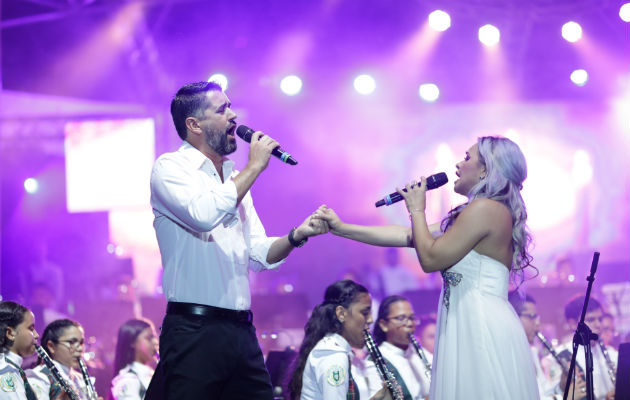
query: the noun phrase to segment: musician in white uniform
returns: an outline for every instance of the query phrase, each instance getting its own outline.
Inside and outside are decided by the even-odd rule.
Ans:
[[[66,319],[52,321],[45,329],[41,341],[42,347],[46,352],[68,387],[82,400],[89,400],[87,385],[80,371],[79,358],[83,356],[84,346],[84,332],[82,327],[78,322]],[[41,364],[34,368],[26,371],[28,377],[39,400],[50,400],[65,399],[69,397],[62,385],[55,377],[53,373],[47,365]]]
[[[353,356],[352,348],[362,348],[364,344],[364,332],[372,321],[371,310],[371,298],[366,288],[350,280],[344,280],[333,283],[326,289],[324,301],[314,309],[305,328],[305,336],[298,355],[289,385],[289,391],[292,399],[312,400],[361,399],[356,381],[365,377],[358,376],[358,370],[351,367]],[[390,399],[389,392],[383,387],[372,399]]]
[[[605,345],[603,350],[598,341],[591,341],[591,346],[593,358],[593,387],[596,400],[614,400],[615,386],[613,379],[616,373],[618,354],[614,348]],[[601,327],[602,309],[601,304],[591,296],[585,316],[585,322],[594,334],[599,334]],[[576,296],[567,303],[564,311],[568,326],[576,327],[580,318],[585,298],[584,296]],[[561,383],[562,369],[558,363],[549,354],[540,363],[547,371],[552,382],[559,388],[561,394],[564,387]],[[573,348],[572,342],[566,342],[555,350],[562,357],[564,352],[570,361]],[[584,349],[581,345],[576,357],[577,365],[585,372]],[[607,353],[611,365],[608,364],[604,351]]]
[[[411,305],[405,297],[394,295],[384,299],[379,308],[378,318],[373,331],[373,337],[380,350],[389,369],[394,375],[401,387],[404,398],[417,400],[426,398],[429,394],[430,384],[430,367],[433,358],[428,352],[421,350],[426,362],[422,360],[417,349],[411,343],[409,335],[414,333],[418,322]],[[366,375],[372,393],[380,387],[380,377],[374,362],[368,359]]]
[[[155,365],[158,348],[158,342],[155,329],[150,321],[142,319],[133,319],[124,323],[119,329],[114,366],[115,377],[112,381],[112,397],[116,400],[140,400],[144,398],[154,372],[153,366]]]
[[[35,329],[34,316],[30,310],[19,304],[9,301],[2,301],[0,305],[0,340],[0,400],[37,400],[34,392],[21,366],[24,357],[32,355],[35,351],[36,341],[39,337]]]

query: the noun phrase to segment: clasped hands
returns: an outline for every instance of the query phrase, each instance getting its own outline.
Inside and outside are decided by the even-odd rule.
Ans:
[[[338,235],[342,233],[344,224],[334,210],[324,204],[322,205],[305,220],[303,224],[305,227],[304,232],[308,231],[308,236],[313,236],[330,232]],[[409,213],[416,212],[423,212],[426,207],[426,178],[422,177],[420,183],[413,181],[405,186],[405,191],[396,187],[397,192],[404,198]]]

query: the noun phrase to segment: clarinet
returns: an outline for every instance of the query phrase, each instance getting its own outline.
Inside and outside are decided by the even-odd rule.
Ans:
[[[37,345],[35,347],[38,355],[51,372],[55,379],[62,388],[66,393],[71,400],[81,400],[77,393],[73,390],[63,377],[49,356],[41,346]]]
[[[408,335],[411,342],[418,354],[420,358],[423,362],[425,366],[425,374],[430,380],[431,376],[431,365],[428,360],[425,354],[423,349],[420,344],[412,333],[409,333]]]
[[[404,398],[402,391],[394,375],[388,368],[380,351],[376,345],[370,332],[366,329],[364,331],[365,343],[368,351],[371,357],[382,380],[384,381],[394,400],[403,400]]]
[[[88,400],[97,400],[98,396],[91,379],[88,372],[87,368],[81,356],[78,360],[81,372],[87,389],[88,395]]]
[[[555,351],[549,342],[541,332],[538,332],[535,334],[555,360],[561,367],[564,373],[569,373],[569,366],[572,354],[566,350],[565,350],[559,354]],[[583,375],[583,371],[580,366],[576,362],[575,366],[578,372]]]
[[[607,366],[608,373],[613,384],[614,385],[616,384],[615,367],[606,348],[601,338],[597,339],[601,350],[606,362]]]

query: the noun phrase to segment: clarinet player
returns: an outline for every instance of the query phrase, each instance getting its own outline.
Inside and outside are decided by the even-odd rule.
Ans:
[[[355,357],[352,348],[358,349],[364,347],[364,332],[372,322],[370,294],[366,288],[350,280],[340,280],[328,286],[322,303],[315,307],[305,327],[305,335],[295,362],[289,384],[289,392],[291,400],[334,400],[367,398],[360,395],[361,378],[353,366],[351,361]],[[371,398],[375,400],[392,399],[387,387],[383,387]]]
[[[411,336],[415,332],[418,322],[411,305],[406,298],[398,295],[385,297],[379,307],[377,320],[373,330],[373,337],[390,369],[400,384],[405,399],[419,400],[429,397],[431,360],[427,352],[415,348],[411,341]],[[368,360],[366,374],[369,384],[380,381],[373,361]]]
[[[52,400],[68,398],[68,390],[72,391],[80,400],[95,400],[88,389],[88,385],[80,371],[79,359],[83,356],[84,346],[84,332],[82,327],[78,322],[68,319],[60,319],[52,322],[46,327],[42,335],[41,342],[45,355],[52,361],[52,365],[42,364],[25,372],[37,395],[38,400]],[[54,369],[58,370],[59,376],[56,376]]]

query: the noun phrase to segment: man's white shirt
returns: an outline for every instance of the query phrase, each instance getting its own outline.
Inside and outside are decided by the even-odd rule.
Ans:
[[[225,159],[223,163],[223,175],[225,182],[221,181],[212,161],[186,141],[177,151],[164,154],[155,161],[151,177],[151,203],[155,217],[154,224],[163,264],[163,290],[168,301],[195,303],[236,310],[250,310],[251,298],[248,273],[250,268],[255,271],[276,268],[285,260],[272,264],[266,262],[268,251],[276,237],[267,237],[263,226],[254,208],[251,194],[247,192],[240,204],[236,206],[237,194],[233,178],[238,174],[231,160]]]

